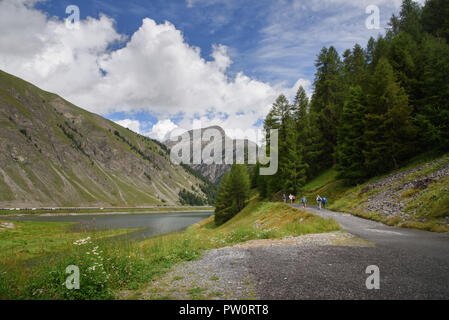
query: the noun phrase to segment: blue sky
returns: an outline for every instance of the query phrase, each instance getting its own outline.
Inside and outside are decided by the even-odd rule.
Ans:
[[[369,38],[383,32],[391,15],[399,10],[400,0],[389,1],[385,0],[274,0],[187,0],[165,1],[49,0],[45,1],[25,0],[5,0],[0,5],[0,27],[11,34],[11,38],[0,34],[0,68],[26,79],[45,89],[59,94],[83,108],[101,114],[134,130],[160,139],[177,125],[187,129],[194,119],[200,119],[207,125],[218,124],[226,128],[258,127],[277,95],[283,93],[291,97],[301,84],[311,93],[315,69],[314,62],[321,47],[333,45],[341,52],[357,43],[364,45]],[[76,5],[80,8],[81,24],[80,30],[66,30],[63,20],[68,16],[65,12],[68,5]],[[365,12],[367,5],[376,4],[380,10],[380,30],[366,29],[365,22],[369,15]],[[25,53],[24,44],[30,48]]]
[[[236,1],[232,0],[226,1],[207,0],[199,1],[173,0],[153,0],[149,1],[135,0],[49,0],[37,4],[36,7],[52,16],[57,16],[62,19],[66,18],[65,8],[73,4],[79,6],[82,19],[88,16],[97,18],[104,13],[116,21],[116,28],[119,33],[130,36],[141,26],[143,18],[149,17],[159,23],[170,21],[179,30],[183,32],[185,41],[191,45],[201,48],[202,57],[209,61],[213,44],[222,44],[232,48],[231,53],[234,62],[230,69],[231,74],[242,71],[249,76],[262,81],[275,82],[287,81],[292,86],[299,76],[312,80],[315,70],[313,63],[316,55],[323,46],[333,45],[342,50],[348,48],[343,45],[354,40],[365,40],[382,32],[382,30],[367,30],[365,26],[366,14],[363,7],[350,5],[357,10],[352,21],[357,26],[354,31],[355,36],[347,42],[337,38],[326,41],[314,41],[312,48],[307,47],[307,53],[302,62],[297,61],[296,56],[287,55],[278,58],[266,56],[260,59],[254,59],[254,52],[268,42],[267,35],[270,24],[279,23],[281,19],[287,18],[284,22],[285,28],[292,27],[291,31],[301,33],[329,18],[336,17],[343,12],[345,6],[325,7],[321,10],[310,9],[300,14],[296,12],[290,15],[286,12],[293,2],[264,0]],[[391,7],[378,5],[386,11],[381,16],[384,28],[393,11]],[[288,49],[295,48],[301,51],[301,36],[289,42]],[[330,28],[326,32],[331,33],[335,31]],[[337,24],[335,28],[342,27]]]

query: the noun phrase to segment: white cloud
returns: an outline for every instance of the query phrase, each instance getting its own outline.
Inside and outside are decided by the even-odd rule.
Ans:
[[[203,59],[199,48],[191,46],[185,42],[183,34],[168,22],[160,24],[149,18],[144,19],[141,26],[129,39],[117,33],[112,19],[102,14],[99,19],[89,18],[82,20],[79,30],[66,28],[63,21],[48,17],[23,1],[3,0],[0,5],[0,69],[23,78],[46,90],[57,93],[79,106],[95,113],[130,112],[147,111],[161,119],[168,119],[175,115],[183,115],[185,124],[195,117],[203,117],[230,127],[241,126],[245,128],[252,125],[260,118],[265,116],[276,96],[283,92],[293,90],[279,85],[275,86],[255,80],[240,72],[230,79],[226,72],[232,62],[226,46],[214,44],[210,62]],[[162,122],[151,132],[158,137],[163,136],[170,123]],[[142,128],[136,123],[126,119],[122,123],[134,130]],[[118,42],[125,44],[120,49],[111,51],[107,48]]]
[[[313,77],[315,58],[323,46],[327,47],[333,45],[341,54],[346,49],[352,48],[357,42],[364,47],[371,36],[375,37],[384,33],[392,14],[398,14],[402,0],[318,0],[314,1],[304,0],[281,0],[268,2],[266,13],[266,19],[262,22],[263,26],[260,30],[260,42],[241,53],[251,66],[252,70],[256,70],[272,81],[279,79],[288,79],[289,83],[296,82],[298,73],[312,81]],[[365,21],[369,16],[365,10],[369,5],[377,5],[380,9],[380,30],[366,29]],[[423,4],[425,0],[419,0],[419,4]]]
[[[171,121],[170,119],[165,119],[167,120],[159,120],[153,127],[151,133],[148,135],[153,138],[161,141],[165,141],[173,130],[178,129],[178,126]]]

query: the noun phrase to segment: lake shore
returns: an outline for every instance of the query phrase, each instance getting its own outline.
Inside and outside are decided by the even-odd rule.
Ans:
[[[214,212],[214,207],[170,207],[164,208],[102,208],[71,208],[67,209],[63,208],[47,209],[25,210],[0,210],[0,217],[13,217],[36,216],[50,217],[53,216],[75,216],[98,215],[118,215],[141,214],[166,213],[172,213],[183,212],[187,213],[200,212]]]

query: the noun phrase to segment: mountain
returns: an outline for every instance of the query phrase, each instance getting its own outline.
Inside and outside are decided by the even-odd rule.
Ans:
[[[0,207],[85,206],[126,206],[173,205],[181,203],[180,191],[204,200],[206,196],[201,190],[205,183],[198,175],[170,162],[168,150],[165,145],[124,128],[113,122],[77,107],[56,95],[42,90],[16,77],[0,71]]]
[[[231,164],[226,164],[225,157],[225,147],[232,144],[233,148],[233,155],[235,160],[238,157],[244,156],[246,157],[249,146],[251,146],[258,150],[258,146],[253,142],[246,139],[244,140],[233,139],[227,136],[223,128],[216,126],[206,127],[201,129],[201,135],[202,137],[204,132],[210,129],[215,129],[219,131],[222,137],[221,142],[217,141],[202,141],[202,151],[207,146],[212,148],[214,144],[221,143],[222,160],[222,164],[204,164],[206,163],[196,164],[188,164],[189,167],[198,172],[203,176],[207,178],[214,183],[219,183],[223,175],[231,170]],[[193,157],[192,153],[193,147],[192,141],[195,133],[199,133],[200,128],[195,130],[187,131],[190,137],[190,141],[185,141],[186,144],[190,143],[191,157],[191,161]],[[178,142],[177,141],[168,140],[163,143],[171,150]],[[242,150],[236,146],[242,143],[246,149]],[[219,147],[215,149],[220,149]]]

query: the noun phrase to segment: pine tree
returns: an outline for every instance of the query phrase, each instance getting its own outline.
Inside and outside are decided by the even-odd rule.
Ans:
[[[244,165],[237,165],[235,163],[232,167],[231,172],[225,174],[222,179],[216,200],[215,211],[215,224],[220,225],[231,219],[246,206],[246,202],[249,198],[250,186],[250,182],[246,166]]]
[[[372,77],[370,86],[367,97],[367,112],[364,122],[365,127],[364,142],[366,147],[363,154],[368,175],[373,176],[384,172],[390,169],[397,168],[399,163],[406,158],[410,151],[410,141],[413,141],[413,128],[411,116],[411,109],[408,103],[408,98],[404,90],[395,79],[393,69],[386,58],[381,58]]]
[[[278,172],[271,178],[266,178],[267,190],[267,194],[269,197],[280,191],[288,192],[286,191],[294,192],[295,186],[295,147],[295,131],[293,115],[293,107],[284,95],[280,95],[273,105],[266,119],[265,118],[264,128],[267,133],[267,140],[269,143],[269,138],[268,134],[271,129],[278,129],[278,159],[279,163]]]
[[[448,44],[449,42],[449,2],[446,0],[427,0],[422,12],[422,22],[424,31],[438,38],[445,38]]]
[[[234,202],[235,200],[236,209],[238,210],[236,213],[240,212],[246,205],[246,201],[249,199],[250,189],[250,183],[246,165],[240,165],[234,164],[231,170],[230,177],[230,183],[232,187],[232,191],[231,195]]]
[[[419,62],[418,57],[418,45],[411,35],[402,31],[391,41],[388,59],[395,72],[395,76],[399,81],[401,85],[406,91],[409,97],[411,104],[420,99],[420,92],[421,92],[418,80],[418,66]]]
[[[356,86],[364,86],[365,81],[366,77],[366,66],[367,66],[365,53],[360,45],[356,44],[351,52],[348,48],[343,55],[344,58],[343,63],[343,70],[345,82],[346,89],[347,94],[349,94],[350,88]]]
[[[397,35],[401,32],[409,33],[413,38],[418,39],[421,37],[423,28],[421,23],[422,9],[418,3],[412,0],[403,0],[400,13],[398,18],[395,14],[390,21],[390,26],[392,26],[393,35]]]
[[[318,118],[317,124],[323,139],[319,165],[322,169],[331,167],[336,161],[335,152],[338,124],[343,106],[345,93],[344,86],[342,66],[341,60],[338,53],[332,45],[329,49],[323,48],[315,63],[317,70],[314,83],[315,89],[311,104],[311,112],[316,114]]]
[[[221,180],[220,186],[218,192],[215,202],[215,222],[217,225],[221,225],[232,217],[231,208],[232,204],[231,193],[232,192],[230,182],[230,173],[225,173]]]
[[[420,133],[419,137],[421,150],[438,147],[442,149],[449,149],[449,45],[444,41],[431,35],[426,34],[423,38],[420,53],[420,71],[422,96],[421,100],[417,102],[416,111],[416,124]]]
[[[306,148],[308,129],[308,109],[309,101],[306,93],[303,87],[300,86],[295,97],[294,106],[294,117],[296,128],[295,127],[296,138],[294,143],[295,149],[295,188],[294,192],[296,192],[306,183],[307,179],[307,174],[309,167],[307,163],[307,157]]]
[[[320,123],[320,115],[313,112],[309,112],[307,119],[307,126],[306,141],[304,149],[307,159],[308,168],[307,173],[308,178],[312,178],[319,174],[322,170],[331,166],[328,155],[324,152],[325,148],[325,139],[322,133]]]
[[[361,182],[366,175],[365,170],[363,153],[362,152],[365,148],[363,139],[364,131],[364,121],[363,121],[366,111],[364,95],[360,87],[352,87],[349,95],[344,107],[339,130],[337,154],[338,156],[338,164],[337,168],[339,172],[339,177],[349,184],[355,184]]]

